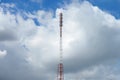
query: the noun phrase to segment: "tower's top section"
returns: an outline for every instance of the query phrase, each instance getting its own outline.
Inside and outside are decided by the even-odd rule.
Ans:
[[[62,22],[63,24],[62,18],[63,20],[63,15],[64,14],[60,13],[60,27],[62,27]]]
[[[64,14],[60,13],[60,62],[62,63],[63,54],[62,41],[62,28],[63,24],[61,23],[63,23],[62,18],[63,20],[63,15]]]

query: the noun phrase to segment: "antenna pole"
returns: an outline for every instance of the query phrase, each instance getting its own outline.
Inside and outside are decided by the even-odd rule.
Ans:
[[[60,26],[59,24],[60,28],[60,63],[58,65],[58,77],[57,75],[58,79],[59,80],[64,80],[64,76],[62,75],[64,75],[63,70],[63,54],[62,41],[62,28],[63,24],[62,26],[63,20],[62,22],[63,16],[62,12],[61,14],[60,12]]]

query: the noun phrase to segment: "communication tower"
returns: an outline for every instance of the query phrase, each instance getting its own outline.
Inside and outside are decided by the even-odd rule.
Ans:
[[[60,47],[60,61],[58,65],[58,71],[57,80],[64,80],[64,75],[63,62],[63,53],[62,40],[62,31],[63,23],[62,25],[63,21],[62,18],[63,20],[63,15],[64,14],[60,13],[60,25],[59,23],[60,29],[60,45],[59,43]]]

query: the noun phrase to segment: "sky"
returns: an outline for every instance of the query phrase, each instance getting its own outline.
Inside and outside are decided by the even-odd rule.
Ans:
[[[63,14],[63,52],[64,74],[64,79],[67,80],[120,80],[120,41],[120,0],[0,0],[0,80],[57,80],[57,71],[59,60],[59,13],[62,12]]]

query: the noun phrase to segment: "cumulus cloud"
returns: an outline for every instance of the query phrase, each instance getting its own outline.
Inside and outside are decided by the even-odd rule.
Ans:
[[[116,70],[120,70],[119,65],[116,65],[120,57],[120,48],[119,50],[120,44],[120,31],[119,33],[120,25],[120,20],[115,19],[115,17],[104,11],[103,11],[96,6],[91,5],[89,2],[85,1],[81,3],[80,3],[76,1],[70,4],[65,6],[63,10],[62,9],[64,19],[63,20],[63,43],[64,55],[63,53],[64,59],[65,80],[71,79],[92,80],[105,80],[110,79],[119,80],[119,77],[120,73]],[[2,59],[0,59],[0,79],[3,80],[27,80],[25,79],[34,80],[38,80],[42,79],[46,80],[50,79],[51,80],[56,79],[57,71],[57,65],[59,61],[59,11],[60,13],[61,9],[57,9],[56,12],[55,17],[53,17],[54,15],[50,12],[40,10],[32,14],[30,14],[26,13],[28,18],[29,19],[24,19],[19,11],[16,15],[10,13],[9,10],[5,13],[4,14],[3,7],[1,8],[0,9],[0,18],[1,16],[0,23],[0,50],[6,50],[7,51],[7,55]],[[34,22],[33,18],[36,18],[40,24],[40,26],[36,25]],[[3,51],[0,54],[2,53],[3,55]]]
[[[67,6],[67,10],[64,10],[64,28],[63,32],[64,36],[64,44],[63,44],[66,51],[69,46],[69,49],[76,49],[72,51],[76,53],[77,54],[79,52],[77,48],[73,48],[74,45],[75,46],[79,48],[84,48],[89,50],[90,47],[90,51],[91,50],[96,51],[96,48],[100,49],[106,47],[104,48],[108,48],[110,44],[108,43],[114,44],[110,42],[116,42],[119,38],[119,30],[118,32],[120,21],[115,19],[113,16],[105,12],[104,12],[98,8],[97,7],[93,7],[90,3],[86,2],[81,5],[75,6],[75,4],[73,4],[69,6]],[[49,38],[50,35],[53,35],[53,37],[50,38],[49,41],[53,41],[53,44],[55,44],[55,41],[58,41],[54,39],[54,35],[58,38],[58,34],[59,28],[57,27],[56,26],[58,26],[58,21],[57,23],[58,18],[56,19],[51,17],[51,15],[48,17],[40,18],[40,22],[41,21],[43,20],[43,26],[39,27],[37,32],[35,36],[31,37],[34,39],[32,40],[28,40],[34,43],[32,44],[28,44],[32,46],[35,45],[35,46],[40,44],[36,44],[39,43],[42,41],[49,40],[45,38]],[[41,35],[45,35],[40,38],[38,38],[37,35],[39,36]],[[65,57],[69,57],[69,54],[65,54]],[[117,49],[119,45],[113,44],[115,45]],[[106,53],[101,53],[102,50],[99,52],[104,55]],[[41,11],[39,14],[39,17],[42,13]],[[100,54],[98,53],[90,53],[92,54]],[[68,16],[72,14],[72,16],[70,17]],[[44,19],[48,19],[46,20],[44,22],[44,20]],[[88,54],[90,54],[87,52],[85,53]],[[80,7],[80,9],[78,8],[76,7]],[[46,27],[44,27],[45,24]],[[50,34],[49,35],[49,36],[46,35]],[[78,42],[79,44],[79,45],[77,44]],[[82,54],[83,53],[79,54],[82,55]],[[55,32],[56,34],[53,33]],[[71,51],[70,53],[72,54]],[[71,44],[72,46],[70,46]],[[95,46],[95,50],[94,49]],[[108,51],[107,49],[106,51]],[[57,15],[58,17],[58,14]],[[55,26],[55,29],[54,27]],[[102,43],[99,43],[100,42]],[[84,52],[84,49],[83,50]]]
[[[30,0],[33,2],[41,3],[43,1],[41,0]]]
[[[5,3],[1,3],[0,6],[6,8],[4,7],[10,8],[14,8],[16,6],[13,4]]]
[[[106,66],[101,65],[100,66],[96,66],[88,68],[83,71],[75,73],[70,73],[66,75],[67,79],[74,80],[118,80],[119,78],[119,74],[115,74],[117,73],[113,72],[113,68],[112,67],[108,66],[104,67]],[[112,68],[112,70],[110,69]]]
[[[13,31],[10,31],[10,29],[7,30],[6,28],[7,31],[9,32],[6,32],[3,30],[0,31],[0,41],[6,41],[6,40],[15,40],[16,39],[15,33],[13,33]],[[9,31],[8,30],[9,30]]]
[[[31,80],[35,79],[38,80],[38,78],[39,76],[34,75],[36,74],[38,73],[36,73],[34,74],[34,70],[33,72],[31,65],[30,67],[29,64],[26,59],[27,57],[28,52],[24,49],[22,42],[25,38],[27,36],[31,35],[33,32],[36,26],[34,23],[35,22],[31,19],[25,20],[18,11],[18,14],[17,15],[13,14],[8,10],[5,12],[4,11],[4,7],[1,7],[0,10],[0,18],[1,16],[0,21],[0,50],[6,50],[6,51],[4,51],[0,52],[1,56],[4,56],[4,58],[0,59],[0,71],[1,69],[0,76],[0,80],[23,80],[27,79]],[[42,78],[41,76],[39,79]],[[25,73],[26,75],[23,74]],[[7,53],[6,52],[7,50]]]
[[[0,58],[6,56],[7,55],[7,51],[5,50],[1,51],[0,49]]]
[[[119,38],[120,21],[115,19],[113,16],[106,12],[101,10],[97,7],[96,6],[92,6],[89,2],[85,2],[81,4],[79,3],[74,3],[66,6],[65,9],[64,11],[63,9],[64,18],[63,37],[64,56],[65,72],[66,74],[80,72],[78,71],[83,71],[83,70],[92,66],[107,65],[113,64],[116,60],[118,60],[120,56],[119,53],[120,52],[119,47],[120,47]],[[54,61],[57,60],[59,53],[59,39],[58,35],[59,37],[58,31],[59,33],[58,22],[59,18],[58,17],[54,18],[51,17],[51,14],[48,18],[47,16],[43,17],[40,16],[42,14],[43,16],[43,12],[39,12],[36,14],[40,15],[38,16],[39,21],[43,21],[43,25],[42,26],[38,28],[38,30],[35,35],[28,40],[28,44],[27,44],[30,49],[32,49],[34,54],[30,54],[31,63],[36,66],[43,67],[41,68],[46,68],[46,66],[50,66],[48,70],[52,71],[55,70],[55,63],[56,65],[58,61]],[[59,8],[56,12],[56,16],[58,16]],[[41,61],[42,63],[43,64],[39,63],[36,62]],[[44,53],[42,54],[39,53]]]

